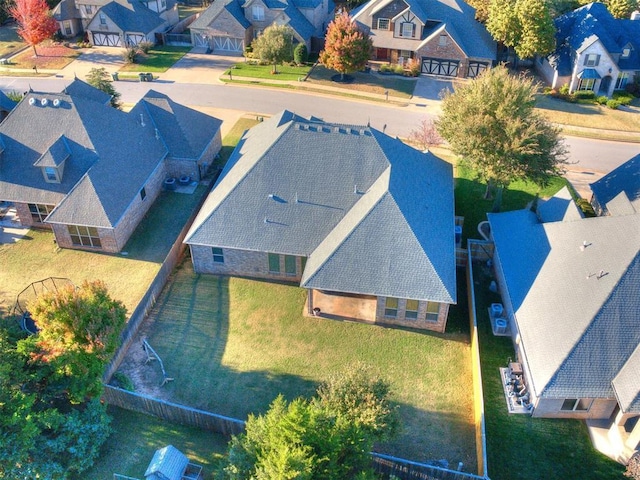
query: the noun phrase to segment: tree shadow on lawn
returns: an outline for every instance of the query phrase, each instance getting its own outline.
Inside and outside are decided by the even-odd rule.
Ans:
[[[538,95],[536,98],[536,108],[544,110],[548,110],[557,111],[574,114],[589,115],[603,115],[603,113],[600,106],[590,103],[578,103],[568,102],[564,100],[555,98],[545,95]]]

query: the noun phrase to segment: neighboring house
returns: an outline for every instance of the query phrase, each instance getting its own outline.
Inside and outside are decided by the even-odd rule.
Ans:
[[[412,59],[421,63],[421,73],[454,77],[472,78],[491,66],[496,61],[497,49],[496,44],[484,26],[475,20],[475,9],[461,0],[371,0],[352,13],[353,18],[367,29],[372,39],[374,48],[374,60],[379,60],[402,64]]]
[[[107,105],[110,97],[77,79],[62,93],[29,92],[0,125],[0,200],[14,203],[22,225],[51,228],[60,247],[116,252],[121,250],[158,195],[166,178],[175,175],[189,175],[198,180],[201,169],[199,165],[210,164],[221,146],[219,121],[175,103],[165,96],[151,90],[128,114]]]
[[[0,91],[0,121],[4,120],[17,104],[17,103],[9,98],[4,92]]]
[[[378,323],[394,324],[444,332],[449,308],[456,300],[456,280],[453,184],[451,165],[430,153],[422,153],[371,127],[330,124],[315,118],[305,119],[286,111],[245,132],[184,240],[190,247],[195,272],[253,277],[296,282],[308,290],[306,312],[343,318],[355,318]]]
[[[334,0],[216,0],[190,26],[193,45],[208,48],[214,53],[225,53],[240,54],[264,29],[273,24],[290,26],[294,33],[294,43],[303,43],[311,50],[311,38],[321,37],[334,12]]]
[[[540,206],[535,213],[529,209],[488,215],[495,247],[494,265],[518,360],[522,363],[525,381],[533,408],[532,417],[568,418],[585,419],[592,432],[601,428],[604,434],[597,437],[608,439],[606,449],[598,439],[593,445],[623,463],[632,455],[640,440],[640,317],[640,213],[629,205],[625,214],[583,218],[565,188],[560,194]]]
[[[556,51],[547,57],[537,57],[536,68],[554,89],[568,84],[570,93],[577,91],[594,91],[597,95],[611,96],[615,90],[622,89],[640,73],[640,14],[634,14],[633,19],[615,19],[603,3],[590,3],[556,19]]]
[[[53,9],[53,15],[59,24],[62,37],[73,37],[86,31],[90,42],[94,45],[107,46],[132,46],[144,41],[155,43],[155,34],[165,32],[179,21],[176,0],[151,0],[147,1],[131,0],[63,0]]]
[[[596,182],[590,184],[592,195],[591,203],[597,215],[616,215],[626,213],[640,212],[640,154],[626,162]]]

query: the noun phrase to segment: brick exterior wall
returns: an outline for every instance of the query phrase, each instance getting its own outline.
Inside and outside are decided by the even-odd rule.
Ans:
[[[211,141],[202,154],[198,159],[181,159],[172,157],[168,157],[166,161],[166,176],[173,177],[179,178],[184,175],[190,176],[193,180],[200,181],[202,176],[212,164],[215,157],[220,151],[222,145],[220,129]]]
[[[108,229],[102,228],[98,229],[98,234],[101,244],[101,248],[97,248],[85,247],[73,244],[68,230],[68,225],[64,224],[51,224],[57,245],[62,248],[67,248],[79,250],[94,251],[98,251],[110,253],[115,253],[119,251],[117,248],[117,241],[114,229]]]
[[[564,399],[550,399],[544,398],[539,400],[532,415],[533,417],[552,418],[592,419],[609,419],[618,403],[615,399],[594,399],[592,404],[589,410],[585,412],[577,411],[561,411],[561,409]]]
[[[427,321],[426,317],[427,301],[419,301],[417,319],[405,319],[406,303],[406,299],[398,299],[397,317],[393,318],[385,316],[385,309],[386,297],[379,296],[377,299],[375,323],[396,325],[428,330],[444,333],[449,309],[449,304],[443,303],[439,304],[438,322]]]
[[[457,60],[460,62],[458,70],[458,77],[463,78],[467,77],[469,61],[465,54],[447,33],[442,33],[447,35],[447,43],[443,46],[440,45],[439,35],[434,38],[420,49],[415,52],[415,56],[421,61],[422,57],[452,60]],[[490,63],[492,60],[482,59]]]
[[[302,271],[302,257],[296,257],[296,276],[285,274],[284,256],[280,256],[280,274],[274,274],[269,271],[268,253],[227,248],[223,248],[224,263],[213,262],[212,247],[196,245],[190,246],[192,260],[195,272],[201,273],[251,277],[296,282],[300,282]]]
[[[30,210],[27,203],[13,203],[16,209],[16,213],[19,219],[22,226],[28,227],[45,228],[49,229],[52,227],[50,225],[41,223],[35,223],[31,215]]]
[[[223,36],[244,39],[244,46],[247,47],[251,43],[253,35],[253,28],[245,29],[230,13],[225,10],[223,10],[206,29],[192,29],[192,41],[195,46],[196,42],[193,35],[197,34],[206,35],[209,39],[209,46],[213,52],[214,50],[214,43],[212,37],[215,36]]]

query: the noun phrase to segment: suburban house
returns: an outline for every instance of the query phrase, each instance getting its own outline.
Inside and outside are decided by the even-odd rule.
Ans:
[[[62,0],[53,10],[53,17],[59,22],[59,30],[62,36],[69,38],[86,32],[88,39],[93,45],[102,46],[132,46],[144,41],[155,43],[155,34],[165,32],[179,21],[179,17],[176,0],[150,0],[146,1],[132,0]]]
[[[627,207],[622,210],[623,194],[613,197],[617,207],[607,216],[583,218],[566,188],[535,211],[529,209],[488,215],[495,247],[493,261],[498,284],[518,361],[521,365],[534,417],[583,419],[587,422],[595,447],[620,462],[626,462],[638,447],[640,439],[640,320],[640,211],[627,199]],[[639,180],[637,169],[634,182],[638,188]]]
[[[190,26],[193,46],[204,47],[215,53],[240,54],[264,29],[273,24],[290,26],[294,33],[294,43],[304,43],[308,49],[312,49],[311,41],[313,37],[322,37],[324,32],[334,13],[334,4],[332,0],[215,0]]]
[[[484,26],[475,19],[475,9],[461,0],[370,0],[352,13],[354,19],[366,29],[372,38],[374,49],[374,60],[388,61],[393,64],[404,64],[410,60],[421,62],[421,73],[453,77],[473,78],[496,62],[497,49],[496,44]]]
[[[589,185],[592,192],[591,203],[597,215],[616,215],[626,213],[640,212],[640,154],[626,162],[599,180]]]
[[[128,114],[109,106],[108,95],[76,79],[62,93],[29,92],[0,125],[0,200],[14,203],[22,226],[51,228],[60,247],[83,249],[106,252],[119,252],[153,203],[168,177],[177,176],[198,180],[205,165],[209,165],[221,147],[220,121],[177,104],[164,95],[151,90]]]
[[[444,332],[450,304],[456,303],[456,277],[453,181],[451,165],[430,153],[422,153],[369,126],[350,126],[325,122],[313,117],[306,119],[285,110],[246,132],[231,156],[217,183],[202,207],[185,239],[190,248],[195,272],[241,276],[295,282],[308,290],[306,314],[407,326]]]
[[[635,13],[632,19],[615,19],[603,3],[591,3],[555,19],[557,51],[546,57],[538,57],[536,64],[537,70],[554,89],[568,84],[570,93],[577,91],[594,91],[597,95],[611,96],[615,90],[622,89],[640,73],[640,13]]]

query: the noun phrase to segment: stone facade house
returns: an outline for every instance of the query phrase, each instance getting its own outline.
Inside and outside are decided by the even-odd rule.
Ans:
[[[593,437],[607,441],[594,441],[594,446],[623,464],[638,448],[640,437],[640,320],[640,212],[627,201],[627,208],[615,214],[584,219],[566,189],[540,206],[535,213],[529,209],[488,215],[495,247],[494,262],[496,276],[518,361],[521,365],[534,417],[584,419]]]
[[[627,84],[634,81],[634,77],[640,74],[640,14],[636,13],[631,19],[615,19],[603,3],[591,3],[555,19],[557,51],[546,57],[538,57],[536,61],[536,69],[554,89],[568,84],[570,93],[578,91],[592,91],[601,96],[611,96],[615,90],[624,89]]]
[[[63,0],[53,9],[53,17],[59,22],[59,30],[62,36],[69,38],[86,32],[88,39],[93,45],[102,46],[132,46],[144,41],[155,43],[155,34],[165,32],[179,21],[177,2],[173,0],[150,0],[146,1],[130,0]]]
[[[294,43],[303,43],[311,50],[311,38],[321,37],[333,15],[334,5],[332,0],[219,0],[211,4],[190,26],[193,46],[204,47],[215,53],[228,54],[241,54],[244,50],[264,29],[273,24],[290,26],[294,33]]]
[[[307,313],[342,318],[354,318],[371,322],[400,325],[444,332],[449,308],[456,300],[456,275],[452,165],[428,153],[422,153],[369,126],[351,126],[328,123],[314,118],[306,119],[286,111],[245,132],[184,240],[190,247],[195,272],[252,277],[294,282],[307,289]]]
[[[128,114],[109,106],[109,96],[77,79],[61,93],[29,92],[0,125],[0,200],[14,203],[22,226],[51,228],[60,247],[119,253],[160,192],[166,178],[175,175],[193,176],[195,180],[199,179],[200,166],[211,162],[221,147],[220,120],[191,110],[152,90]]]
[[[370,0],[352,13],[353,18],[366,29],[372,38],[374,49],[374,60],[388,61],[393,64],[405,64],[411,60],[420,62],[422,74],[426,74],[452,77],[473,78],[496,62],[497,49],[496,44],[483,25],[475,20],[475,10],[462,0]]]

